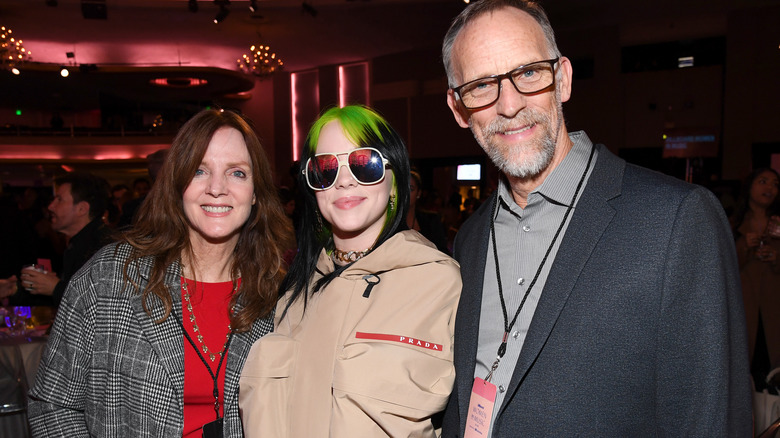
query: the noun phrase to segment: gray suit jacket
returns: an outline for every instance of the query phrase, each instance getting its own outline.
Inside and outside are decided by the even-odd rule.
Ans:
[[[143,309],[141,296],[125,283],[122,274],[123,266],[131,251],[127,244],[114,244],[103,248],[73,277],[61,305],[32,390],[28,409],[31,429],[35,437],[63,437],[90,436],[113,437],[181,437],[183,429],[184,343],[182,328],[173,318],[181,318],[181,295],[173,292],[173,314],[162,323],[154,323],[163,315],[162,306],[153,304],[151,318]],[[242,437],[242,430],[238,410],[238,380],[246,357],[254,341],[272,329],[272,316],[256,321],[250,331],[233,336],[226,361],[224,437]],[[147,283],[153,260],[146,258],[128,268],[129,277],[143,288]],[[165,281],[171,291],[180,291],[180,266],[176,264],[167,268]]]
[[[509,385],[494,426],[494,437],[576,436],[719,436],[750,437],[752,432],[751,400],[745,325],[735,249],[722,207],[708,190],[629,164],[599,145],[599,158],[577,205],[550,272]],[[456,320],[455,345],[456,384],[444,416],[444,437],[463,436],[475,366],[491,200],[473,215],[457,234],[454,255],[461,265],[463,289]]]

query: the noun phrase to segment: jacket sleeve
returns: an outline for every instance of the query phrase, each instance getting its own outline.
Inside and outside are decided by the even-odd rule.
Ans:
[[[81,274],[73,278],[58,311],[50,337],[39,368],[34,385],[29,395],[28,412],[30,427],[34,437],[89,437],[85,414],[89,390],[92,384],[90,373],[91,353],[93,349],[95,314],[95,283],[91,270],[84,270]]]
[[[664,286],[662,294],[658,338],[655,416],[659,435],[726,436],[752,436],[751,398],[745,320],[735,247],[724,213],[718,202],[708,191],[699,187],[686,196],[678,206],[666,254]]]

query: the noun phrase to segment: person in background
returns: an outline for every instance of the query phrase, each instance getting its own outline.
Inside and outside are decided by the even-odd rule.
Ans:
[[[409,197],[409,165],[406,146],[396,132],[375,111],[359,105],[328,109],[314,124],[305,143],[299,187],[306,187],[298,237],[299,251],[281,288],[284,293],[277,306],[274,331],[253,345],[241,376],[239,401],[246,437],[435,437],[432,417],[444,408],[454,380],[452,361],[452,330],[461,284],[456,263],[417,232],[403,229]]]
[[[292,220],[293,218],[296,207],[296,196],[294,192],[290,188],[283,186],[278,189],[279,194],[286,216]]]
[[[26,220],[12,196],[2,192],[4,187],[0,184],[0,233],[0,281],[0,303],[7,294],[14,292],[12,287],[9,291],[2,287],[8,283],[7,277],[11,277],[17,274],[20,267],[27,263],[35,262],[35,232],[30,222]]]
[[[145,199],[151,189],[151,184],[148,179],[144,178],[137,178],[132,182],[133,194],[133,199]]]
[[[284,272],[282,252],[291,233],[273,184],[270,166],[255,132],[246,120],[231,111],[203,110],[182,126],[134,227],[122,235],[120,242],[105,247],[72,279],[59,310],[29,398],[28,415],[33,436],[242,437],[237,401],[239,374],[251,345],[271,328],[271,315]]]
[[[155,182],[162,165],[166,157],[167,149],[161,149],[147,156],[147,170],[152,182],[144,178],[138,178],[132,183],[134,197],[123,204],[121,209],[122,211],[120,218],[116,226],[120,229],[126,229],[134,224],[135,220],[137,219],[136,215],[141,205],[144,201]]]
[[[751,172],[744,182],[734,214],[731,219],[739,261],[743,295],[748,329],[749,356],[751,360],[751,369],[756,387],[759,391],[765,387],[765,379],[771,370],[780,366],[780,264],[778,260],[778,252],[780,248],[780,200],[778,196],[778,187],[780,180],[776,171],[770,168],[760,168]]]
[[[422,185],[422,179],[419,173],[414,169],[410,171],[410,195],[409,208],[406,218],[406,222],[408,229],[418,231],[429,240],[436,245],[437,249],[447,254],[451,253],[448,247],[446,231],[441,218],[438,214],[423,210],[418,204],[423,192]]]
[[[116,228],[121,217],[123,205],[127,202],[132,199],[132,193],[129,187],[124,184],[117,184],[111,187],[111,195],[108,207],[107,223],[111,228]]]
[[[453,255],[461,264],[463,287],[455,331],[456,386],[445,414],[443,436],[517,437],[521,436],[752,436],[751,393],[748,370],[745,322],[734,243],[721,205],[709,190],[624,162],[602,145],[594,145],[583,131],[568,133],[561,105],[572,96],[572,62],[560,53],[548,18],[538,3],[522,0],[481,0],[470,4],[455,18],[444,39],[442,53],[448,79],[447,103],[460,127],[468,128],[502,174],[497,189],[457,232]]]
[[[70,173],[56,178],[54,182],[54,198],[48,207],[52,229],[64,235],[68,241],[63,256],[61,273],[29,269],[23,269],[19,277],[13,276],[0,282],[0,295],[7,294],[10,305],[47,305],[57,308],[71,279],[82,266],[103,246],[112,240],[111,230],[103,223],[103,215],[107,208],[109,195],[109,185],[103,178],[87,173]]]
[[[295,217],[296,209],[296,195],[293,190],[285,186],[283,186],[278,188],[278,192],[283,209],[291,227],[295,230],[297,218]],[[287,265],[291,265],[294,258],[297,252],[297,247],[294,237],[291,243],[292,245],[285,252],[284,258]]]

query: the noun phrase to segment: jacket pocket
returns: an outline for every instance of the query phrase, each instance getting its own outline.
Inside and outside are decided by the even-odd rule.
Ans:
[[[415,338],[411,343],[408,339],[390,340],[372,338],[370,333],[362,337],[357,333],[346,343],[338,356],[333,383],[334,390],[357,394],[401,406],[405,406],[432,414],[444,409],[454,382],[454,370],[451,351],[440,352],[441,345],[425,347],[425,340],[421,347]],[[449,345],[442,347],[449,349]]]
[[[283,437],[288,436],[290,416],[290,393],[292,388],[294,368],[297,360],[299,346],[297,342],[285,336],[277,334],[267,334],[253,345],[245,362],[239,382],[239,409],[245,437]]]

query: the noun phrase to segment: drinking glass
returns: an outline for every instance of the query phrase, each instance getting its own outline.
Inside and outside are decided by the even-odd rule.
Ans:
[[[27,270],[34,270],[38,272],[44,273],[48,273],[47,272],[44,266],[39,264],[32,264],[28,265],[25,265],[22,269],[22,271]],[[23,286],[24,286],[26,290],[30,291],[30,289],[29,289],[26,281],[23,281]]]
[[[764,261],[768,260],[771,256],[769,246],[768,248],[769,243],[769,239],[767,235],[763,235],[760,240],[758,250],[757,248],[756,254],[759,260]]]

